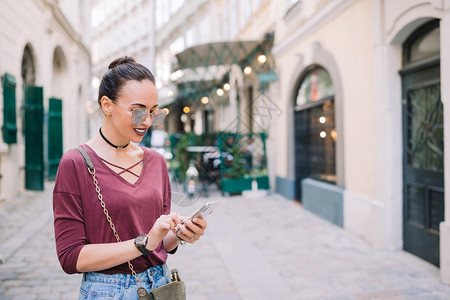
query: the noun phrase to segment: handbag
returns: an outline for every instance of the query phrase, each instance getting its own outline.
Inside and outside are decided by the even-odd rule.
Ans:
[[[130,261],[128,261],[128,265],[135,280],[139,287],[137,291],[138,298],[142,300],[186,300],[186,290],[185,283],[180,278],[176,269],[171,270],[171,282],[160,287],[152,290],[148,293],[146,289],[142,287],[139,280],[136,275],[134,268]],[[78,147],[75,149],[81,153],[86,163],[88,170],[92,177],[101,206],[109,224],[116,238],[117,242],[121,242],[121,240],[110,217],[102,196],[95,174],[95,168],[87,152],[82,147]]]
[[[177,300],[186,299],[186,293],[185,286],[184,282],[180,280],[177,269],[171,269],[171,283],[167,284],[155,289],[151,290],[149,295],[150,295],[149,299],[156,300],[167,300],[172,299]]]

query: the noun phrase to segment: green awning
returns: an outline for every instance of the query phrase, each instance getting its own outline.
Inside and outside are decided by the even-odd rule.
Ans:
[[[273,43],[273,34],[266,34],[262,40],[240,41],[214,42],[203,44],[188,48],[176,55],[177,61],[173,67],[175,78],[172,83],[177,85],[179,96],[185,98],[193,100],[198,100],[202,97],[213,93],[227,81],[233,65],[237,65],[243,69],[247,66],[251,66],[255,74],[273,72],[273,59],[271,54],[271,50]],[[259,63],[257,57],[263,53],[267,58],[267,63]]]
[[[209,43],[195,46],[184,50],[176,55],[178,63],[174,70],[187,69],[193,69],[199,67],[203,67],[225,65],[231,66],[230,65],[242,62],[250,56],[254,52],[257,47],[261,47],[263,41],[245,41],[219,42]]]

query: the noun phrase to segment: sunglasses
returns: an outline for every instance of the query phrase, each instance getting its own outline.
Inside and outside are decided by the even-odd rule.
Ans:
[[[150,119],[152,124],[152,126],[156,126],[162,123],[165,118],[167,114],[163,109],[157,108],[155,110],[151,111],[145,108],[135,108],[131,110],[123,106],[116,102],[113,102],[127,111],[132,113],[131,119],[134,126],[135,125],[141,125],[146,118],[150,115]]]

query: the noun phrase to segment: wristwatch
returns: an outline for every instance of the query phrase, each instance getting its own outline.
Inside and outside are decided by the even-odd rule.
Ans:
[[[147,234],[140,234],[134,241],[134,243],[136,247],[143,255],[147,255],[153,252],[153,251],[148,250],[146,247],[148,241],[148,237]]]
[[[183,245],[187,242],[185,240],[177,236],[178,243],[179,245]]]

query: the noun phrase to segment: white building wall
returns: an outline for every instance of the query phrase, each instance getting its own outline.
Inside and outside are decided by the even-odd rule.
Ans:
[[[21,110],[23,98],[21,71],[22,58],[24,49],[27,44],[31,45],[34,53],[36,76],[35,85],[43,87],[44,95],[44,112],[48,112],[48,97],[57,96],[63,100],[63,133],[64,151],[79,144],[87,138],[83,123],[86,117],[81,105],[79,99],[85,97],[90,85],[89,74],[90,56],[85,44],[79,39],[83,32],[75,30],[68,21],[56,1],[44,1],[40,0],[28,1],[20,1],[3,1],[0,5],[0,75],[8,73],[14,76],[16,81],[16,104],[17,144],[7,145],[0,141],[0,170],[2,177],[0,184],[0,197],[7,200],[11,200],[17,197],[24,189],[24,158],[25,152],[22,131],[22,115]],[[60,90],[53,81],[53,54],[56,47],[61,47],[67,62],[67,67],[61,82],[65,88]],[[46,148],[47,140],[44,133],[44,161],[46,157]],[[84,28],[82,23],[78,23],[80,30]],[[3,97],[1,97],[0,106],[3,106]],[[81,95],[77,95],[80,87],[82,91]],[[0,118],[3,125],[3,114]],[[55,90],[59,91],[56,96]],[[87,3],[84,7],[88,7]]]

